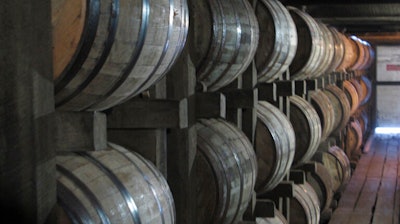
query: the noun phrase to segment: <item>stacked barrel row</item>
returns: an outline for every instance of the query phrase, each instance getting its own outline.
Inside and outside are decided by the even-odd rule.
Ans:
[[[137,1],[133,0],[90,1],[82,0],[52,0],[53,53],[54,100],[57,111],[74,112],[79,117],[80,111],[95,111],[95,113],[111,108],[139,94],[153,85],[165,75],[179,56],[184,47],[188,31],[188,12],[186,0]],[[173,195],[165,178],[155,165],[145,158],[131,150],[110,142],[107,147],[98,151],[86,148],[74,149],[74,142],[70,142],[70,152],[57,152],[57,185],[58,223],[149,223],[159,224],[176,223],[176,214]],[[250,175],[241,181],[247,186]],[[232,200],[233,205],[239,203]]]
[[[94,1],[71,1],[53,0],[53,22],[55,102],[58,110],[71,111],[104,111],[135,97],[157,83],[171,68],[186,45],[196,71],[197,80],[210,92],[221,92],[254,63],[256,70],[258,83],[271,83],[287,79],[293,80],[318,79],[334,72],[346,73],[356,71],[357,77],[343,83],[343,87],[332,85],[308,93],[307,97],[294,95],[289,97],[290,113],[286,114],[271,102],[263,101],[257,102],[255,141],[253,145],[242,131],[235,125],[223,119],[201,119],[196,122],[197,138],[197,152],[193,164],[193,182],[197,190],[197,223],[237,223],[241,221],[254,193],[261,195],[275,189],[289,173],[291,169],[302,169],[310,161],[317,161],[318,172],[309,173],[306,184],[295,185],[293,197],[290,202],[290,216],[286,219],[298,223],[319,223],[321,215],[329,214],[333,194],[342,191],[350,176],[350,159],[359,158],[360,142],[352,143],[354,136],[359,139],[367,128],[368,120],[363,120],[363,113],[357,109],[368,100],[369,89],[363,89],[362,85],[370,86],[364,72],[372,63],[374,57],[372,47],[367,43],[355,37],[346,36],[335,29],[315,20],[305,12],[293,7],[286,7],[276,0],[257,0],[252,6],[248,0],[175,0],[143,1],[123,0],[106,2]],[[139,155],[111,142],[108,149],[96,152],[79,152],[57,156],[58,196],[62,217],[73,222],[132,223],[175,223],[174,201],[166,180],[151,163]],[[340,135],[346,129],[347,144],[344,150],[330,140],[332,136]],[[268,223],[268,219],[256,219],[256,223]],[[355,130],[357,121],[363,133]],[[288,221],[281,217],[276,219],[283,223]]]

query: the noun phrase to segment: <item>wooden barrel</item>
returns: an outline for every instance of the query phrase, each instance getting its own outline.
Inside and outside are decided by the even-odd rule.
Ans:
[[[329,29],[325,24],[321,22],[317,22],[320,28],[321,32],[323,36],[323,44],[324,54],[321,55],[322,59],[323,59],[320,65],[315,73],[318,76],[328,73],[332,72],[332,70],[330,70],[330,66],[331,66],[334,59],[335,44],[333,35]]]
[[[363,90],[361,85],[357,78],[348,80],[354,87],[356,89],[358,97],[359,105],[357,106],[360,106],[362,100],[363,100],[362,98],[363,94]]]
[[[257,48],[259,33],[258,23],[253,9],[247,0],[199,0],[197,1],[189,1],[190,16],[191,22],[190,30],[191,50],[191,58],[197,69],[197,79],[202,82],[207,86],[209,91],[214,91],[230,83],[245,70],[253,59]]]
[[[336,28],[329,26],[331,27],[328,27],[330,32],[331,32],[334,42],[334,56],[331,64],[329,68],[328,67],[328,72],[337,71],[337,69],[343,60],[345,51],[344,46],[344,44],[340,36],[339,32]]]
[[[364,106],[370,99],[372,91],[372,84],[370,80],[365,76],[361,76],[359,81],[362,88],[362,94],[360,98],[363,99],[360,102],[360,106]]]
[[[317,113],[320,119],[322,132],[321,133],[321,141],[324,141],[331,133],[333,129],[333,126],[335,122],[335,112],[332,104],[327,95],[321,90],[316,90],[318,91],[311,91],[309,95],[310,95],[310,101],[312,106],[313,106]]]
[[[363,63],[361,63],[358,69],[359,70],[365,70],[369,68],[372,64],[374,59],[374,52],[370,44],[367,42],[359,38],[357,38],[360,44],[363,49],[364,57],[364,59]]]
[[[360,66],[360,70],[367,70],[372,64],[375,60],[375,52],[372,46],[367,41],[360,39],[359,40],[362,45],[363,45],[365,53],[365,57],[366,59],[362,65]]]
[[[317,151],[312,159],[314,161],[322,163],[328,170],[331,176],[332,176],[333,190],[336,193],[343,191],[347,185],[350,180],[351,175],[351,171],[350,162],[348,158],[342,149],[337,146],[332,146],[327,149],[319,150]]]
[[[264,218],[256,217],[255,223],[258,224],[288,224],[288,222],[281,212],[275,208],[274,213],[274,217],[268,217]]]
[[[285,114],[282,113],[279,109],[265,101],[259,101],[257,108],[257,120],[255,138],[256,143],[255,147],[258,167],[257,178],[255,189],[257,193],[262,193],[274,189],[283,179],[289,170],[292,164],[295,152],[295,134],[291,123]]]
[[[348,37],[352,40],[353,40],[357,47],[357,59],[350,69],[353,70],[359,70],[363,69],[364,63],[365,65],[368,60],[368,53],[364,45],[359,38],[353,35],[353,36]]]
[[[304,224],[319,224],[320,218],[320,209],[319,205],[318,198],[314,190],[309,183],[305,182],[304,184],[295,184],[293,189],[294,193],[293,198],[290,198],[289,223]]]
[[[298,96],[290,96],[290,121],[292,125],[295,132],[296,140],[296,147],[295,154],[292,166],[297,166],[311,159],[313,155],[316,151],[320,142],[321,138],[321,124],[318,113],[316,111],[310,103],[304,99]]]
[[[366,111],[365,110],[361,110],[363,111],[359,112],[357,116],[355,117],[358,121],[360,125],[362,132],[363,136],[366,136],[368,128],[369,122],[368,115]]]
[[[358,49],[356,43],[351,39],[347,36],[341,33],[338,33],[344,45],[345,53],[344,52],[344,57],[340,65],[338,66],[337,71],[341,71],[340,72],[350,69],[355,63],[357,59]]]
[[[305,167],[299,167],[306,172],[306,177],[307,181],[312,187],[317,195],[321,212],[321,217],[324,213],[324,215],[332,213],[330,208],[333,197],[334,192],[332,186],[332,177],[327,168],[321,163],[315,161],[315,170],[310,171]]]
[[[355,119],[348,124],[346,129],[344,150],[350,161],[354,163],[357,163],[362,153],[361,151],[361,147],[363,140],[363,135],[361,126],[359,122]]]
[[[295,56],[292,62],[289,67],[290,74],[292,79],[303,79],[320,75],[315,73],[318,69],[324,59],[325,50],[323,46],[323,36],[320,28],[318,24],[311,16],[304,12],[296,8],[292,7],[287,7],[295,23],[298,36],[298,45]]]
[[[367,49],[366,51],[368,55],[368,59],[364,65],[363,64],[363,69],[368,69],[372,65],[375,60],[375,52],[372,46],[366,41],[361,42],[364,44]]]
[[[79,0],[68,1],[64,0],[52,0],[53,50],[55,90],[55,102],[57,107],[64,110],[104,110],[120,103],[144,91],[164,76],[181,52],[185,43],[188,30],[188,13],[186,0],[139,1],[131,0],[112,0],[107,2]]]
[[[168,223],[172,224],[175,223],[175,211],[173,198],[166,181],[160,172],[156,169],[154,165],[139,155],[115,144],[109,143],[109,149],[101,151],[84,152],[63,154],[57,156],[57,195],[58,203],[63,209],[72,223]]]
[[[356,88],[350,81],[346,80],[344,81],[343,82],[343,89],[350,104],[350,116],[354,114],[357,110],[359,106],[359,96]]]
[[[258,82],[269,82],[276,79],[285,71],[286,71],[293,59],[297,48],[297,36],[296,27],[287,9],[277,0],[260,0],[256,2],[256,6],[255,10],[259,25],[260,32],[258,46],[254,59],[258,73]]]
[[[332,104],[334,109],[335,119],[334,125],[332,133],[336,133],[342,130],[346,125],[350,117],[350,105],[347,99],[346,95],[341,89],[336,86],[332,85],[328,85],[323,91],[328,97]]]
[[[194,172],[197,200],[197,223],[213,223],[217,224],[221,223],[235,223],[242,218],[243,213],[246,209],[254,191],[254,187],[256,179],[257,167],[256,158],[253,147],[243,132],[233,125],[221,119],[202,119],[196,124],[197,134],[197,145],[198,151],[194,163]]]

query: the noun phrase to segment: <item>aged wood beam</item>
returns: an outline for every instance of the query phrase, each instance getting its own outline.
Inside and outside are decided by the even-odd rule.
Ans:
[[[100,112],[67,112],[57,111],[55,114],[55,148],[57,152],[66,152],[87,151],[102,150],[107,148],[107,128],[106,115]]]
[[[113,108],[108,116],[107,122],[109,129],[138,128],[185,128],[188,126],[187,107],[188,102],[187,99],[178,100],[156,99],[134,99],[124,103]]]

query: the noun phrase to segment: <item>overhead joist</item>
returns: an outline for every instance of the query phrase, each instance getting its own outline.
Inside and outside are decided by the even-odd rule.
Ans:
[[[336,2],[330,4],[324,3],[297,6],[302,8],[314,18],[322,22],[350,32],[393,32],[400,31],[400,3],[365,3],[361,4],[359,3],[355,4],[350,1],[346,4],[342,3],[340,4]]]
[[[400,43],[400,32],[388,32],[386,33],[369,33],[357,35],[358,36],[362,39],[367,41],[372,44],[383,45],[381,44],[390,45],[399,45]]]

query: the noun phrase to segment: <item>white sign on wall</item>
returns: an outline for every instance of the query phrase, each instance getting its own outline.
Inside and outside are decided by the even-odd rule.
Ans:
[[[377,49],[377,81],[400,81],[400,46],[378,46]]]

